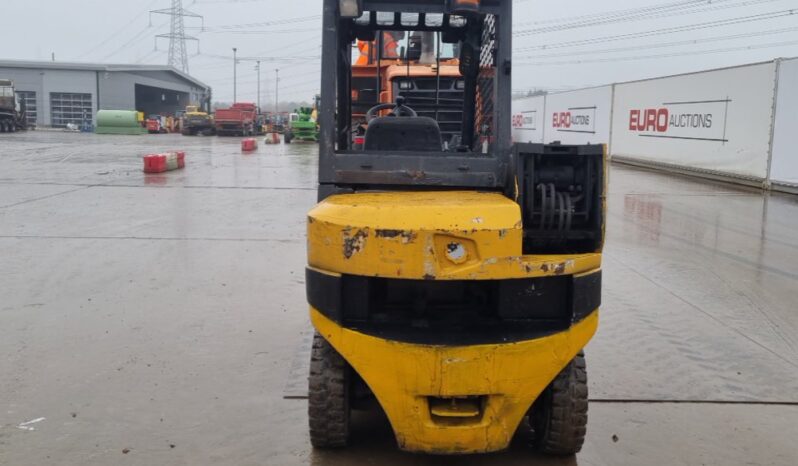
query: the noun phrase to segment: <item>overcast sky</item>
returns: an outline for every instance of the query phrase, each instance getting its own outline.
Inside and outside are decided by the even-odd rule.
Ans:
[[[634,0],[515,0],[514,89],[518,91],[537,88],[569,89],[794,56],[798,56],[798,0]],[[264,103],[273,99],[275,67],[281,69],[280,100],[308,100],[318,90],[319,70],[321,0],[184,0],[184,8],[204,17],[205,31],[197,18],[186,18],[187,33],[200,39],[199,48],[196,42],[188,42],[191,74],[214,88],[214,100],[232,100],[232,47],[238,47],[240,57],[262,57],[270,60],[262,62],[262,98]],[[168,39],[159,39],[155,50],[155,35],[169,32],[169,16],[147,14],[150,9],[169,8],[172,0],[3,0],[3,17],[20,19],[4,23],[0,36],[4,45],[0,58],[49,60],[53,52],[57,61],[167,64]],[[257,79],[254,62],[242,61],[238,67],[238,100],[255,100]]]

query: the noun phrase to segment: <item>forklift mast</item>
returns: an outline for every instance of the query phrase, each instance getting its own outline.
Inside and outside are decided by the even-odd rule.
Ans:
[[[368,189],[416,190],[427,189],[472,189],[502,191],[510,185],[512,158],[510,113],[499,109],[509,109],[511,98],[511,77],[512,23],[511,0],[484,0],[477,2],[458,0],[361,0],[353,1],[361,6],[359,17],[346,17],[339,12],[339,0],[324,0],[322,75],[335,78],[322,80],[319,120],[320,125],[319,200],[333,194]],[[437,33],[444,43],[457,44],[460,71],[464,80],[461,134],[449,147],[433,147],[428,150],[409,149],[399,144],[393,149],[371,150],[354,150],[352,137],[353,77],[352,44],[358,41],[373,41],[385,32]],[[477,3],[479,8],[472,10],[462,7]]]

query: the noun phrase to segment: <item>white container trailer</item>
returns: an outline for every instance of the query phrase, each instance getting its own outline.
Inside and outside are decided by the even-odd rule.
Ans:
[[[796,144],[796,136],[798,132],[798,59],[784,60],[779,65],[778,95],[777,100],[773,142],[773,148],[770,177],[775,189],[786,188],[793,191],[798,190],[798,144]]]
[[[612,154],[614,159],[681,170],[686,170],[711,176],[734,177],[755,184],[763,183],[767,179],[775,90],[775,61],[745,66],[618,84],[615,88],[612,131]]]
[[[565,145],[602,144],[610,144],[613,86],[598,87],[550,94],[546,96],[545,115],[544,143],[552,143],[558,141]]]
[[[544,141],[543,136],[543,117],[545,109],[545,97],[543,95],[517,99],[512,102],[512,137],[514,142],[519,143],[541,143]]]

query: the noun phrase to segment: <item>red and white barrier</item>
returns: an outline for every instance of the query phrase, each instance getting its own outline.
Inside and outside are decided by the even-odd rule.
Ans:
[[[143,161],[144,165],[143,169],[145,173],[160,173],[185,168],[185,152],[181,151],[176,151],[159,154],[148,154],[143,157]]]
[[[254,138],[246,138],[241,141],[241,150],[246,152],[255,151],[257,148],[257,140]]]

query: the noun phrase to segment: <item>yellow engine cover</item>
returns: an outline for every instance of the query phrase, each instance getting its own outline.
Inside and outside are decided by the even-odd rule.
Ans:
[[[522,219],[519,205],[501,194],[491,193],[449,191],[445,192],[409,192],[363,193],[331,196],[315,207],[308,215],[308,258],[310,266],[322,271],[389,278],[452,280],[474,279],[501,279],[582,273],[600,268],[601,254],[522,256]]]

